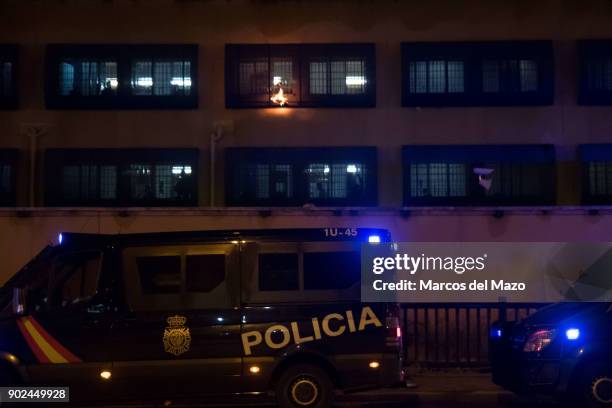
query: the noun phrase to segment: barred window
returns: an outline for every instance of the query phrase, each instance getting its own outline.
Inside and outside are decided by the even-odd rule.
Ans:
[[[440,60],[436,61],[416,61],[410,63],[410,91],[413,93],[450,93],[463,92],[465,87],[464,70],[464,63],[461,61],[445,61]]]
[[[228,205],[302,205],[308,203],[319,205],[373,205],[376,201],[376,155],[375,148],[234,148],[227,150],[226,165],[226,179],[228,183],[226,189]]]
[[[46,98],[48,108],[90,109],[109,108],[113,109],[144,108],[190,108],[197,107],[197,92],[196,81],[197,45],[72,45],[52,44],[47,47],[47,61]]]
[[[554,183],[554,148],[550,145],[499,145],[445,146],[413,145],[403,147],[405,179],[404,201],[406,205],[514,205],[547,204],[554,203],[555,196]]]
[[[288,101],[286,106],[372,106],[374,102],[374,46],[370,44],[303,44],[287,45],[231,44],[226,46],[226,104],[228,108],[276,106],[271,98],[281,90]]]
[[[93,96],[116,95],[119,84],[117,73],[117,61],[96,61],[77,59],[69,59],[61,62],[59,70],[59,94],[62,96]]]
[[[586,79],[586,89],[591,92],[612,91],[612,58],[598,58],[586,62],[585,67],[587,72]]]
[[[492,93],[507,92],[511,93],[522,92],[536,92],[538,89],[538,71],[537,62],[533,60],[507,60],[503,61],[497,60],[485,60],[482,64],[483,92],[488,93]]]
[[[289,200],[293,198],[293,165],[287,164],[248,163],[241,163],[236,170],[236,175],[234,180],[233,191],[240,197],[250,197],[259,200]]]
[[[612,144],[586,144],[579,147],[580,158],[582,166],[583,177],[582,180],[582,196],[584,204],[604,205],[612,203]]]
[[[411,191],[414,197],[425,197],[429,196],[436,197],[464,197],[466,194],[466,188],[465,165],[458,163],[410,163],[411,183]]]
[[[13,149],[4,149],[0,151],[0,206],[12,206],[16,205],[16,192],[15,188],[16,170],[18,151]]]
[[[13,85],[13,63],[8,61],[0,61],[0,96],[8,96],[12,93]]]
[[[578,41],[579,79],[578,103],[585,105],[608,105],[612,104],[612,40],[606,39],[604,40],[586,40]]]
[[[17,55],[17,45],[0,44],[0,109],[13,109],[17,108],[17,94],[16,77]]]
[[[308,165],[306,172],[306,176],[308,180],[308,197],[311,199],[335,199],[358,198],[363,195],[366,174],[365,173],[366,166],[360,163],[314,163]]]
[[[335,95],[358,94],[365,92],[367,80],[366,75],[366,62],[362,60],[346,60],[348,61],[310,62],[309,66],[310,70],[309,76],[310,90],[310,94],[315,95],[321,95],[330,94]]]
[[[264,60],[257,61],[242,61],[239,65],[239,94],[245,96],[249,95],[268,94],[268,63]]]
[[[197,187],[194,170],[197,163],[197,152],[188,150],[128,149],[124,150],[102,149],[52,149],[47,152],[47,176],[46,201],[48,205],[57,206],[77,205],[81,206],[98,205],[103,206],[126,205],[193,205],[197,203]]]
[[[488,105],[539,105],[552,103],[553,88],[552,46],[551,42],[535,41],[504,41],[500,42],[414,43],[402,43],[403,85],[402,101],[404,106],[428,106],[447,105],[451,106]]]
[[[136,201],[158,201],[162,200],[177,201],[192,201],[192,166],[178,162],[173,164],[168,164],[158,165],[138,163],[129,165],[125,172],[126,177],[130,180],[130,199]]]
[[[134,95],[155,95],[159,96],[178,95],[189,95],[191,91],[191,63],[188,61],[134,61],[132,65],[132,77],[131,81],[132,91]]]

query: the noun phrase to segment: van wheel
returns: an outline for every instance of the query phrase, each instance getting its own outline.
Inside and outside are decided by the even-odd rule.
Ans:
[[[333,385],[328,375],[318,367],[311,365],[301,364],[290,367],[284,371],[279,380],[276,391],[277,399],[279,406],[283,408],[326,408],[331,407],[333,399]]]
[[[578,387],[576,396],[578,397],[583,406],[590,407],[612,407],[612,370],[603,364],[593,364],[586,367],[583,371]]]

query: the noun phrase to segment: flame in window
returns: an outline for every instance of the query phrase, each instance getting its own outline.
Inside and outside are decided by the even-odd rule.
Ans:
[[[272,95],[270,99],[272,102],[282,107],[288,103],[288,99],[284,94],[282,87],[279,85],[278,87],[278,91]]]

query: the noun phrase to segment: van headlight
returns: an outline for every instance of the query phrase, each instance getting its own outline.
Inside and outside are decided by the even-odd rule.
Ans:
[[[523,350],[525,352],[540,352],[551,343],[554,339],[556,335],[556,329],[538,329],[529,335],[524,345]]]

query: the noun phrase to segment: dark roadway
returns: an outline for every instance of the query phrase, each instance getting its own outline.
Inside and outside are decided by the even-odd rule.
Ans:
[[[338,396],[336,407],[366,407],[370,408],[399,407],[468,407],[472,408],[485,407],[531,407],[535,406],[558,407],[562,406],[551,398],[543,397],[527,398],[519,397],[492,384],[488,375],[484,374],[476,374],[467,372],[451,374],[445,373],[423,375],[413,377],[417,387],[408,389],[404,388],[374,390]],[[190,408],[207,406],[212,407],[274,407],[269,403],[256,403],[245,400],[237,400],[221,403],[217,401],[205,400],[188,401],[184,400],[178,400],[146,404],[137,402],[111,406],[115,408],[143,408],[147,407]],[[101,408],[112,407],[109,405],[97,405]]]

